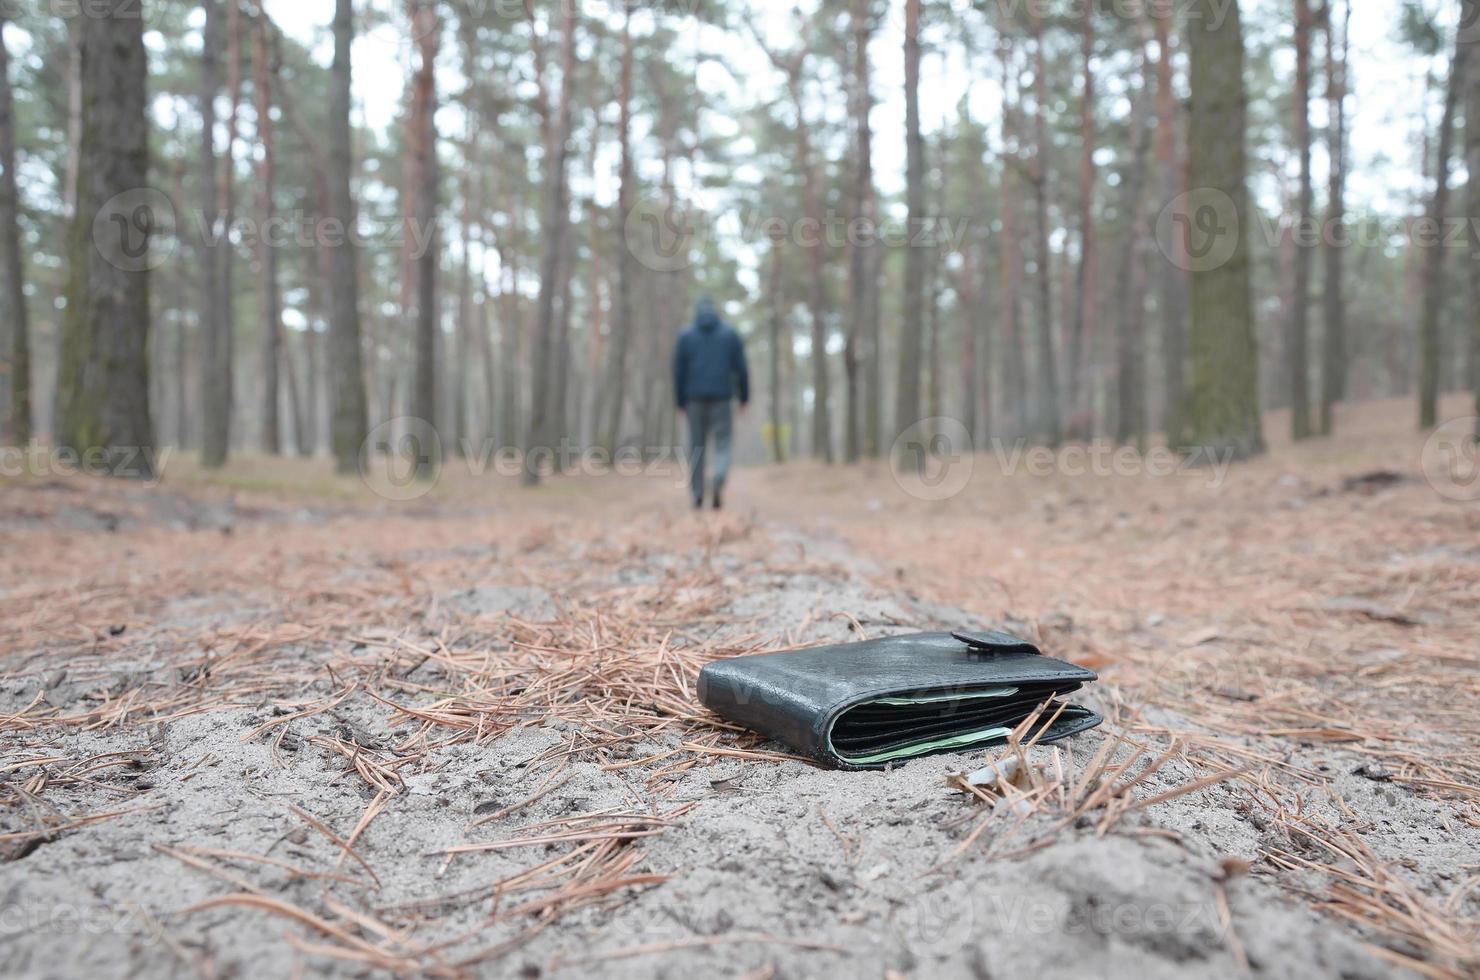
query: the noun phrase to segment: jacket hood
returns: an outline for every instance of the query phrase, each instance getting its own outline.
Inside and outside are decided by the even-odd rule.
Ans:
[[[696,305],[695,324],[700,331],[711,332],[720,325],[720,318],[711,300],[706,297],[700,299]]]

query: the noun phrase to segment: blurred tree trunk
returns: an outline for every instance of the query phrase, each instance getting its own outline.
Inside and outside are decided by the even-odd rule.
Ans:
[[[474,222],[478,209],[475,199],[475,176],[478,172],[477,149],[478,136],[473,101],[470,95],[463,104],[468,116],[460,194],[462,207],[460,219],[461,241],[461,255],[455,347],[450,369],[453,394],[452,430],[449,436],[452,450],[459,455],[467,455],[465,442],[469,437],[468,377],[472,368],[470,361],[475,345],[482,351],[485,345],[477,341],[479,316],[475,308],[474,283],[476,275],[473,265]]]
[[[408,0],[408,9],[418,54],[417,67],[413,77],[407,151],[411,165],[407,179],[412,200],[415,234],[406,236],[407,248],[419,244],[421,253],[409,257],[414,266],[413,280],[415,289],[414,368],[410,414],[437,428],[437,343],[439,330],[437,274],[440,254],[437,229],[438,187],[435,116],[437,105],[435,70],[441,32],[440,16],[432,0]],[[416,456],[417,475],[426,478],[441,464],[432,447],[422,446]]]
[[[1118,209],[1125,223],[1124,239],[1120,245],[1115,279],[1118,353],[1116,442],[1123,445],[1135,445],[1140,451],[1145,451],[1147,432],[1144,323],[1145,305],[1145,266],[1141,250],[1146,234],[1145,193],[1146,159],[1150,150],[1151,128],[1148,124],[1151,107],[1144,104],[1144,95],[1151,87],[1149,77],[1146,85],[1131,97],[1130,132],[1131,158],[1121,174],[1122,198]]]
[[[1351,4],[1345,4],[1338,45],[1335,0],[1328,0],[1325,7],[1326,61],[1326,92],[1328,107],[1328,153],[1329,157],[1327,235],[1324,245],[1325,273],[1323,300],[1324,324],[1319,431],[1323,436],[1333,432],[1333,406],[1345,396],[1347,362],[1343,256],[1346,247],[1345,210],[1345,188],[1347,159],[1346,100]]]
[[[1058,387],[1053,336],[1052,286],[1048,194],[1048,160],[1049,142],[1046,117],[1047,89],[1047,61],[1044,48],[1040,7],[1029,5],[1030,28],[1035,51],[1033,114],[1035,138],[1035,151],[1031,161],[1029,178],[1034,192],[1036,231],[1038,300],[1037,361],[1037,406],[1036,434],[1049,445],[1057,445],[1061,437]]]
[[[554,450],[551,427],[556,415],[552,398],[557,394],[552,374],[559,351],[555,310],[565,249],[564,241],[569,221],[568,174],[575,64],[576,4],[563,4],[561,48],[561,80],[555,119],[546,144],[544,207],[540,226],[543,238],[535,329],[535,359],[532,383],[531,409],[523,481],[527,485],[539,483],[540,455]]]
[[[871,276],[875,276],[874,244],[851,241],[849,260],[849,304],[844,355],[846,395],[844,457],[847,462],[857,462],[867,446],[871,455],[876,451],[877,433],[866,437],[863,416],[865,406],[860,362],[870,363],[878,358],[875,339],[865,335],[864,331],[870,320]],[[850,0],[849,7],[852,65],[850,76],[850,115],[854,139],[850,201],[850,222],[866,217],[873,194],[871,131],[869,116],[872,105],[868,48],[872,32],[869,20],[868,0]],[[872,392],[873,405],[877,405],[881,394],[875,387]]]
[[[1299,181],[1297,195],[1298,224],[1294,246],[1294,293],[1291,308],[1288,355],[1290,365],[1292,437],[1297,440],[1307,438],[1312,434],[1309,398],[1309,324],[1311,265],[1314,251],[1304,239],[1313,222],[1313,193],[1311,169],[1311,137],[1309,117],[1311,78],[1311,55],[1313,15],[1309,0],[1295,0],[1295,39],[1296,73],[1294,99],[1294,135],[1299,161]]]
[[[1195,267],[1191,291],[1191,341],[1193,370],[1186,422],[1186,441],[1203,452],[1243,458],[1264,451],[1257,387],[1257,351],[1254,333],[1247,236],[1238,230],[1250,228],[1245,144],[1246,116],[1243,36],[1238,2],[1230,4],[1221,20],[1216,16],[1219,0],[1197,0],[1190,13],[1202,20],[1189,20],[1191,104],[1188,140],[1190,185],[1200,191],[1215,212],[1216,230],[1197,238],[1192,214],[1180,215],[1178,234],[1191,236],[1187,244],[1189,255],[1226,261],[1205,261]]]
[[[617,449],[626,394],[627,349],[631,340],[632,249],[624,241],[618,249],[612,338],[608,357],[606,391],[606,414],[600,444],[611,454]],[[631,26],[631,3],[624,3],[620,78],[618,135],[620,152],[617,221],[628,222],[633,204],[634,167],[631,142],[631,114],[633,91],[634,48]]]
[[[257,168],[257,208],[261,232],[257,236],[259,272],[259,302],[262,318],[261,356],[262,390],[261,420],[263,452],[276,455],[281,451],[279,431],[279,364],[282,357],[282,331],[276,248],[270,243],[265,232],[272,227],[275,214],[273,199],[275,164],[271,111],[273,102],[271,74],[276,68],[270,61],[266,17],[259,16],[255,19],[253,37],[253,75],[256,100],[256,127],[262,155]]]
[[[1171,254],[1160,259],[1159,292],[1162,322],[1163,383],[1165,404],[1163,425],[1168,445],[1175,447],[1182,444],[1186,402],[1187,315],[1187,261],[1182,234],[1175,230],[1164,244]],[[1174,70],[1170,35],[1175,9],[1172,0],[1163,0],[1162,7],[1150,10],[1157,46],[1157,128],[1156,147],[1160,184],[1160,197],[1164,204],[1174,201],[1184,190],[1184,171],[1178,150],[1177,97],[1174,88]]]
[[[571,386],[571,373],[573,348],[571,339],[573,292],[577,248],[575,244],[576,236],[567,234],[560,266],[560,282],[555,346],[556,362],[552,373],[550,405],[552,416],[549,429],[552,447],[560,444],[568,435],[568,399]]]
[[[302,337],[304,379],[301,389],[291,343],[285,345],[290,398],[294,406],[296,448],[300,456],[310,456],[315,452],[321,430],[318,335],[311,316]],[[323,221],[331,212],[329,183],[325,158],[317,138],[300,115],[292,95],[292,86],[274,85],[274,96],[283,114],[308,152],[318,219]],[[330,250],[322,241],[316,241],[314,251],[316,275],[309,286],[311,312],[316,316],[325,316],[331,290],[332,268]],[[281,36],[259,5],[258,15],[273,31],[274,81],[282,61],[280,51]]]
[[[66,305],[62,319],[57,384],[56,445],[77,451],[102,450],[101,467],[118,476],[149,477],[153,471],[149,392],[148,334],[150,321],[148,251],[154,220],[146,207],[120,206],[117,195],[138,193],[148,185],[147,57],[143,39],[143,16],[125,0],[102,0],[76,23],[80,59],[81,109],[77,180],[77,208],[70,226]],[[108,233],[94,234],[98,216],[108,218]]]
[[[1461,41],[1467,51],[1466,62],[1469,66],[1465,87],[1465,156],[1468,174],[1466,215],[1470,231],[1469,241],[1472,264],[1480,261],[1480,50],[1480,32],[1480,0],[1463,0],[1461,24],[1466,26]],[[1470,293],[1469,324],[1472,355],[1470,384],[1475,398],[1476,431],[1473,436],[1480,443],[1480,277],[1472,274],[1467,277]],[[1348,38],[1344,31],[1340,92],[1344,94],[1348,86],[1346,57]],[[1346,13],[1349,22],[1350,4],[1349,0]]]
[[[942,342],[941,291],[945,254],[939,239],[933,236],[928,249],[926,282],[927,296],[927,331],[925,343],[926,379],[926,418],[937,419],[943,415],[944,383],[942,361]],[[948,180],[945,149],[946,137],[943,131],[938,138],[936,152],[939,168],[933,187],[931,213],[937,218],[945,214],[946,189]],[[932,236],[938,234],[938,227],[932,229]]]
[[[1002,83],[1001,140],[1005,148],[999,197],[1002,216],[1002,230],[1000,238],[1000,263],[999,318],[1005,349],[1003,368],[1003,397],[1013,422],[1012,436],[1019,436],[1026,430],[1023,424],[1026,407],[1026,368],[1022,338],[1020,285],[1023,267],[1018,186],[1023,173],[1021,158],[1017,149],[1016,108],[1014,101],[1014,53],[1010,34],[1004,31],[1001,36]]]
[[[1421,358],[1419,392],[1420,428],[1427,429],[1437,425],[1440,379],[1441,345],[1441,321],[1445,300],[1445,225],[1449,215],[1450,176],[1456,114],[1460,89],[1464,83],[1467,30],[1460,30],[1451,62],[1437,144],[1435,167],[1436,180],[1429,216],[1437,240],[1428,243],[1424,257],[1422,317],[1420,331]]]
[[[804,211],[818,232],[816,241],[807,247],[810,286],[811,354],[813,397],[812,426],[812,455],[831,464],[834,460],[831,436],[829,377],[827,346],[827,296],[824,266],[826,243],[821,230],[824,221],[821,182],[813,161],[808,125],[805,120],[803,91],[799,57],[799,67],[792,77],[791,90],[794,109],[797,115],[797,142],[798,166],[802,172]]]
[[[807,254],[809,284],[808,303],[811,326],[811,353],[813,399],[811,445],[812,455],[829,463],[834,461],[831,439],[829,377],[827,358],[827,295],[824,268],[827,244],[823,230],[823,202],[825,173],[820,176],[814,162],[804,89],[806,58],[809,52],[809,40],[804,34],[794,52],[784,56],[766,46],[762,34],[752,26],[752,33],[775,67],[786,75],[788,92],[795,115],[795,141],[796,165],[801,177],[802,208],[805,218],[814,230],[815,240],[810,243],[798,241]]]
[[[367,415],[358,305],[357,248],[353,235],[349,235],[330,251],[331,261],[330,287],[331,299],[328,358],[331,381],[331,444],[339,473],[354,472],[367,434]],[[354,34],[352,0],[336,0],[333,24],[334,52],[330,93],[328,178],[330,182],[330,206],[328,218],[347,230],[353,228],[356,218],[350,183],[353,170],[350,115],[351,103],[351,52]]]
[[[781,405],[782,373],[782,345],[788,341],[783,332],[782,289],[782,237],[775,233],[771,240],[769,271],[767,279],[766,302],[769,343],[769,410],[773,463],[785,462],[786,453]]]
[[[1094,51],[1094,3],[1085,3],[1081,26],[1081,58],[1083,65],[1080,130],[1079,215],[1081,254],[1076,276],[1075,293],[1075,315],[1071,325],[1067,406],[1072,427],[1076,419],[1093,415],[1094,402],[1084,375],[1086,352],[1092,347],[1097,326],[1098,268],[1094,222],[1096,179],[1095,151],[1096,147],[1095,107],[1096,99],[1092,62]],[[1088,423],[1087,435],[1094,430],[1092,423]]]
[[[9,350],[4,352],[8,399],[0,405],[0,415],[8,417],[3,433],[13,445],[26,446],[31,437],[29,330],[24,284],[23,262],[19,229],[19,199],[15,174],[15,144],[13,99],[9,73],[9,59],[3,36],[7,16],[0,10],[0,322],[9,333]]]
[[[235,220],[235,164],[243,80],[243,29],[241,0],[227,0],[227,86],[229,110],[226,121],[226,143],[217,170],[216,210],[220,217],[220,237],[215,256],[218,263],[216,309],[219,343],[215,349],[216,359],[212,369],[215,403],[208,407],[207,428],[213,435],[203,443],[202,464],[210,467],[223,465],[230,450],[235,388],[234,284],[235,255],[229,232]]]
[[[198,404],[201,415],[202,463],[207,466],[219,466],[225,459],[229,410],[229,386],[221,377],[222,365],[229,367],[229,330],[222,320],[219,252],[225,248],[223,217],[219,210],[217,181],[218,161],[214,145],[216,120],[215,103],[220,87],[218,54],[221,42],[220,0],[203,0],[205,15],[200,77],[199,106],[202,123],[199,188],[202,209],[199,269],[200,285],[200,354],[197,364]]]
[[[924,301],[925,257],[919,247],[906,247],[902,327],[899,344],[895,432],[897,437],[920,419],[920,380]],[[919,89],[921,52],[919,38],[921,0],[906,0],[904,46],[906,121],[906,198],[908,210],[908,224],[912,237],[925,219],[924,150],[919,107]],[[901,460],[914,459],[908,453]]]
[[[590,256],[587,296],[588,306],[586,373],[588,383],[582,395],[583,401],[577,435],[583,447],[596,446],[599,441],[605,378],[603,361],[607,334],[607,314],[603,291],[609,293],[603,257],[602,210],[593,198],[587,202],[588,248]],[[592,139],[591,170],[594,179],[599,170],[600,140]]]

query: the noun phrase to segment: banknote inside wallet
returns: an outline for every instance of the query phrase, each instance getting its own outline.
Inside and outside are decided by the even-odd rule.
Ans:
[[[1056,711],[1062,719],[1073,707],[1052,702],[1053,697],[1069,693],[1081,686],[1077,684],[1012,686],[911,696],[889,696],[864,701],[836,715],[827,734],[828,749],[842,762],[862,767],[946,751],[965,749],[1006,739],[1022,721],[1043,705],[1039,726],[1045,725]]]

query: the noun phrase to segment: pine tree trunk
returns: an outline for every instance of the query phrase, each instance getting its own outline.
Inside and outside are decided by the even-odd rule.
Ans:
[[[1345,5],[1338,48],[1334,0],[1328,0],[1325,10],[1328,123],[1328,156],[1329,160],[1327,234],[1324,246],[1325,265],[1323,302],[1324,322],[1322,366],[1322,388],[1319,427],[1321,435],[1330,435],[1333,430],[1334,405],[1344,397],[1347,371],[1344,278],[1343,264],[1346,236],[1345,221],[1345,191],[1347,156],[1346,120],[1346,96],[1351,5]]]
[[[215,101],[220,89],[219,64],[218,60],[221,41],[220,0],[203,0],[205,15],[200,77],[199,106],[202,121],[199,183],[202,211],[199,267],[200,287],[200,355],[197,362],[202,461],[206,466],[219,466],[225,459],[226,427],[230,410],[226,401],[228,392],[220,376],[221,365],[226,362],[227,330],[221,319],[220,292],[221,252],[224,248],[225,232],[218,202],[218,160],[214,145],[214,134],[216,123]]]
[[[262,391],[261,421],[263,452],[276,455],[281,451],[279,429],[279,364],[282,357],[281,343],[282,331],[277,265],[277,249],[270,244],[266,234],[258,234],[257,241],[259,272],[259,301],[262,317],[261,357]],[[271,111],[273,99],[266,18],[258,16],[254,24],[253,45],[253,66],[256,101],[257,132],[262,151],[257,177],[257,210],[262,230],[271,228],[275,213],[273,198],[275,166]]]
[[[1085,3],[1083,12],[1081,36],[1081,53],[1083,72],[1081,99],[1079,193],[1079,215],[1081,254],[1076,274],[1075,293],[1075,315],[1071,328],[1067,406],[1069,410],[1071,428],[1081,416],[1087,418],[1093,411],[1093,401],[1085,376],[1085,359],[1093,344],[1097,326],[1098,270],[1094,221],[1096,178],[1095,152],[1096,144],[1095,107],[1096,99],[1092,61],[1094,49],[1094,3]]]
[[[920,365],[923,327],[925,259],[921,248],[906,248],[902,327],[899,343],[899,368],[896,404],[895,431],[897,436],[920,420]],[[920,60],[921,56],[919,37],[921,0],[906,0],[906,13],[904,42],[906,121],[906,196],[908,212],[908,226],[914,233],[925,219],[924,152],[919,103]],[[912,458],[907,452],[901,459],[908,460]]]
[[[844,457],[847,462],[857,462],[864,450],[861,361],[877,356],[877,352],[864,349],[863,332],[869,319],[868,306],[871,289],[869,278],[874,268],[874,244],[855,241],[850,243],[849,270],[849,305],[844,356],[846,395]],[[852,186],[850,196],[851,219],[864,218],[873,187],[870,111],[872,106],[868,52],[871,33],[867,0],[849,0],[852,57],[850,114],[854,138]],[[873,397],[877,400],[880,394],[875,390]]]
[[[999,319],[1005,347],[1003,370],[1003,397],[1013,423],[1012,435],[1019,436],[1026,430],[1024,424],[1026,405],[1026,374],[1024,350],[1022,341],[1020,284],[1022,273],[1022,249],[1020,233],[1019,188],[1022,166],[1020,158],[1014,154],[1004,157],[999,198],[1002,215],[1002,230],[1000,238],[1000,260]],[[1013,99],[1013,53],[1010,34],[1003,33],[1001,44],[1002,76],[1001,139],[1004,146],[1010,146],[1017,134],[1014,124],[1016,109]]]
[[[617,260],[613,330],[608,358],[606,388],[606,413],[600,442],[609,454],[617,450],[626,395],[627,354],[631,331],[632,254],[630,248],[623,244],[618,250]],[[619,154],[618,221],[627,222],[633,204],[634,167],[631,143],[631,105],[633,94],[634,48],[631,30],[631,4],[624,4],[621,65],[619,87],[619,120],[618,124]]]
[[[1437,240],[1429,244],[1424,256],[1422,316],[1420,332],[1421,353],[1419,394],[1420,428],[1427,429],[1437,425],[1440,381],[1441,344],[1441,321],[1445,299],[1445,224],[1449,217],[1450,173],[1459,91],[1464,82],[1466,46],[1464,31],[1460,31],[1451,63],[1437,145],[1436,182],[1429,215],[1431,225],[1438,230]]]
[[[766,301],[769,347],[769,410],[773,463],[785,462],[786,452],[781,402],[782,386],[782,346],[789,339],[783,336],[782,289],[782,253],[780,236],[774,236],[771,243],[769,270],[767,281]]]
[[[1162,325],[1161,342],[1163,364],[1164,410],[1163,426],[1168,446],[1177,447],[1182,444],[1186,402],[1187,321],[1187,259],[1182,235],[1174,234],[1164,244],[1172,253],[1154,260],[1160,263],[1158,281]],[[1177,148],[1177,97],[1175,91],[1170,29],[1173,11],[1168,7],[1151,13],[1158,51],[1156,100],[1157,120],[1156,152],[1159,174],[1161,201],[1174,201],[1184,190],[1184,172]]]
[[[1294,134],[1299,160],[1299,181],[1297,195],[1298,227],[1294,253],[1294,293],[1291,308],[1288,355],[1289,360],[1292,437],[1297,440],[1308,438],[1312,433],[1309,399],[1309,308],[1312,250],[1303,239],[1305,232],[1313,224],[1313,194],[1311,170],[1311,140],[1309,119],[1311,42],[1313,16],[1309,0],[1295,0],[1295,36],[1296,74],[1294,98]]]
[[[569,217],[567,180],[570,145],[575,64],[576,4],[564,4],[561,48],[561,82],[555,123],[548,142],[544,210],[540,226],[543,238],[538,299],[535,324],[535,357],[531,406],[523,479],[526,485],[539,483],[539,469],[543,455],[554,451],[551,426],[555,418],[553,368],[559,353],[555,309],[565,248],[564,243]]]
[[[468,379],[473,342],[477,330],[473,286],[474,275],[472,254],[474,206],[473,202],[474,146],[476,137],[470,121],[468,135],[464,148],[464,165],[466,169],[461,182],[462,212],[460,221],[461,231],[461,258],[458,289],[458,309],[454,355],[449,367],[453,398],[452,429],[448,436],[451,450],[459,455],[466,455],[466,442],[470,434],[468,424]]]
[[[80,61],[80,136],[77,177],[77,209],[70,226],[66,307],[62,319],[57,382],[56,445],[81,453],[94,452],[103,469],[115,475],[147,478],[153,474],[153,444],[149,405],[148,331],[150,322],[148,248],[154,221],[146,209],[116,198],[148,186],[149,155],[146,82],[147,62],[140,9],[124,0],[101,0],[76,24]],[[106,218],[109,234],[94,234],[98,216]]]
[[[367,433],[367,412],[358,303],[357,249],[353,236],[348,236],[331,251],[330,289],[331,301],[328,354],[331,397],[331,445],[339,473],[355,472]],[[352,0],[335,0],[333,64],[331,78],[329,124],[329,160],[326,170],[330,185],[330,219],[346,229],[354,227],[355,211],[350,185],[353,169],[350,116],[351,100],[351,50],[354,36]]]
[[[1145,269],[1140,249],[1146,233],[1144,189],[1147,157],[1150,149],[1151,131],[1147,118],[1150,108],[1133,95],[1131,107],[1131,159],[1121,175],[1122,197],[1119,210],[1125,221],[1125,234],[1119,248],[1119,266],[1115,276],[1118,352],[1116,441],[1123,445],[1134,445],[1144,452],[1147,438],[1144,323],[1145,301]]]
[[[1466,62],[1469,66],[1465,87],[1465,157],[1470,178],[1467,185],[1466,215],[1469,226],[1469,252],[1472,270],[1480,260],[1480,49],[1480,0],[1463,0],[1461,17],[1464,33],[1461,42],[1466,50]],[[1480,277],[1472,274],[1467,277],[1470,294],[1469,323],[1471,350],[1471,376],[1468,381],[1474,394],[1476,423],[1475,440],[1480,443]],[[1347,89],[1346,33],[1343,33],[1341,93]],[[1346,14],[1350,18],[1350,2]]]
[[[806,246],[810,284],[809,311],[811,323],[811,353],[813,400],[811,445],[813,457],[831,464],[834,460],[831,438],[829,379],[827,352],[827,308],[824,263],[826,247],[821,230],[823,220],[820,181],[814,167],[802,88],[801,59],[799,56],[790,77],[791,94],[796,115],[797,163],[802,175],[803,210],[817,232],[815,241]]]
[[[1230,4],[1221,20],[1216,15],[1219,0],[1196,0],[1189,21],[1191,103],[1188,141],[1190,186],[1200,189],[1215,212],[1219,232],[1197,239],[1197,223],[1181,230],[1190,235],[1189,255],[1228,255],[1225,261],[1195,265],[1191,290],[1191,348],[1193,368],[1188,404],[1186,442],[1203,452],[1242,458],[1264,451],[1257,387],[1257,351],[1254,334],[1247,236],[1237,230],[1251,228],[1246,176],[1246,104],[1243,37],[1238,2]]]
[[[415,235],[407,235],[408,248],[413,241],[420,245],[420,254],[409,256],[415,268],[414,374],[410,414],[437,429],[437,343],[439,330],[437,277],[439,258],[437,226],[438,169],[435,122],[436,101],[435,64],[441,32],[439,13],[431,0],[408,0],[419,59],[413,80],[408,153],[415,159],[411,178]],[[440,464],[433,446],[421,446],[416,457],[417,476],[427,479]]]
[[[3,36],[7,16],[0,11],[0,335],[9,330],[8,350],[0,351],[4,358],[3,380],[8,391],[6,399],[0,403],[0,416],[5,417],[6,423],[0,430],[0,436],[19,446],[26,446],[31,439],[29,323],[24,287],[24,273],[19,231],[19,200],[15,175],[15,144],[13,99],[9,73],[9,59]]]
[[[1038,406],[1035,434],[1048,445],[1057,445],[1061,437],[1058,384],[1053,337],[1052,276],[1048,195],[1049,176],[1047,155],[1049,148],[1046,116],[1047,88],[1047,62],[1043,43],[1041,18],[1038,6],[1030,6],[1029,15],[1035,53],[1033,116],[1036,148],[1030,167],[1030,181],[1033,187],[1036,225],[1035,237],[1038,292],[1036,346],[1036,401]]]

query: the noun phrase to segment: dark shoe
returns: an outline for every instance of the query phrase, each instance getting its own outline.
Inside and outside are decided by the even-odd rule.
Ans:
[[[713,494],[712,507],[717,510],[722,508],[722,496],[720,488],[716,487]]]
[[[703,500],[702,496],[697,496],[693,498],[693,508],[697,510],[703,508]]]

